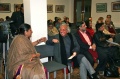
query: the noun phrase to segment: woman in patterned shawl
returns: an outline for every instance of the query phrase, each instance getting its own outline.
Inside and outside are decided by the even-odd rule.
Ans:
[[[15,37],[12,42],[10,48],[8,52],[7,64],[7,68],[8,74],[9,79],[46,79],[45,71],[43,66],[42,63],[41,63],[39,58],[40,54],[38,53],[36,53],[36,51],[34,47],[36,45],[41,42],[47,41],[46,40],[46,38],[45,37],[41,38],[38,40],[32,43],[30,40],[30,38],[32,34],[31,26],[27,24],[22,24],[19,28],[19,34],[16,36]]]

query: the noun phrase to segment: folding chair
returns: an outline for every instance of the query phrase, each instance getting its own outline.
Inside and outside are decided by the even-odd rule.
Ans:
[[[64,79],[66,79],[66,65],[64,65],[60,63],[56,62],[52,60],[53,61],[48,61],[48,58],[46,59],[47,61],[43,63],[44,66],[47,70],[47,78],[49,79],[50,78],[49,74],[50,72],[54,72],[54,78],[56,78],[56,71],[59,70],[64,69]],[[38,53],[39,52],[41,56],[41,58],[42,58],[51,56],[52,58],[53,54],[53,46],[47,45],[39,45],[41,46],[37,46],[35,47]]]

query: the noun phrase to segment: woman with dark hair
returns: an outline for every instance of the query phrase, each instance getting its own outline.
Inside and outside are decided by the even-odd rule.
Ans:
[[[9,79],[46,79],[46,77],[43,65],[42,64],[40,61],[39,56],[41,55],[38,53],[36,53],[36,51],[34,47],[36,45],[41,42],[43,42],[47,40],[44,38],[42,38],[32,43],[30,40],[30,38],[32,34],[31,26],[28,24],[23,24],[21,25],[20,26],[18,31],[18,35],[16,36],[15,37],[12,42],[10,46],[10,48],[8,52],[7,68],[8,74]]]
[[[86,28],[86,32],[87,30],[90,34],[92,38],[95,32],[93,28],[92,27],[92,21],[90,20],[86,20],[85,23],[87,27]]]

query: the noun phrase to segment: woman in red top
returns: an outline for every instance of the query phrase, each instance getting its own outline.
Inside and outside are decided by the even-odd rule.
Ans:
[[[93,36],[95,32],[93,28],[92,27],[92,21],[90,20],[86,20],[85,22],[87,27],[86,30],[87,31],[89,32],[92,37],[93,37]]]

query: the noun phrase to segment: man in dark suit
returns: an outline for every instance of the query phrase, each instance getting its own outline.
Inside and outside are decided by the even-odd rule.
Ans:
[[[79,29],[75,34],[76,40],[77,38],[78,43],[80,46],[81,52],[80,50],[81,54],[82,54],[86,57],[93,67],[94,65],[94,64],[97,60],[98,58],[99,62],[99,63],[97,67],[96,66],[96,71],[99,72],[100,71],[104,71],[106,64],[106,55],[102,55],[100,51],[99,53],[96,49],[96,45],[93,39],[90,34],[86,31],[86,26],[85,22],[79,22],[78,21],[77,26]]]
[[[21,4],[20,11],[14,12],[12,13],[11,20],[14,22],[12,23],[10,28],[11,28],[12,35],[14,36],[16,34],[17,30],[22,23],[24,23],[24,9],[23,4]]]

